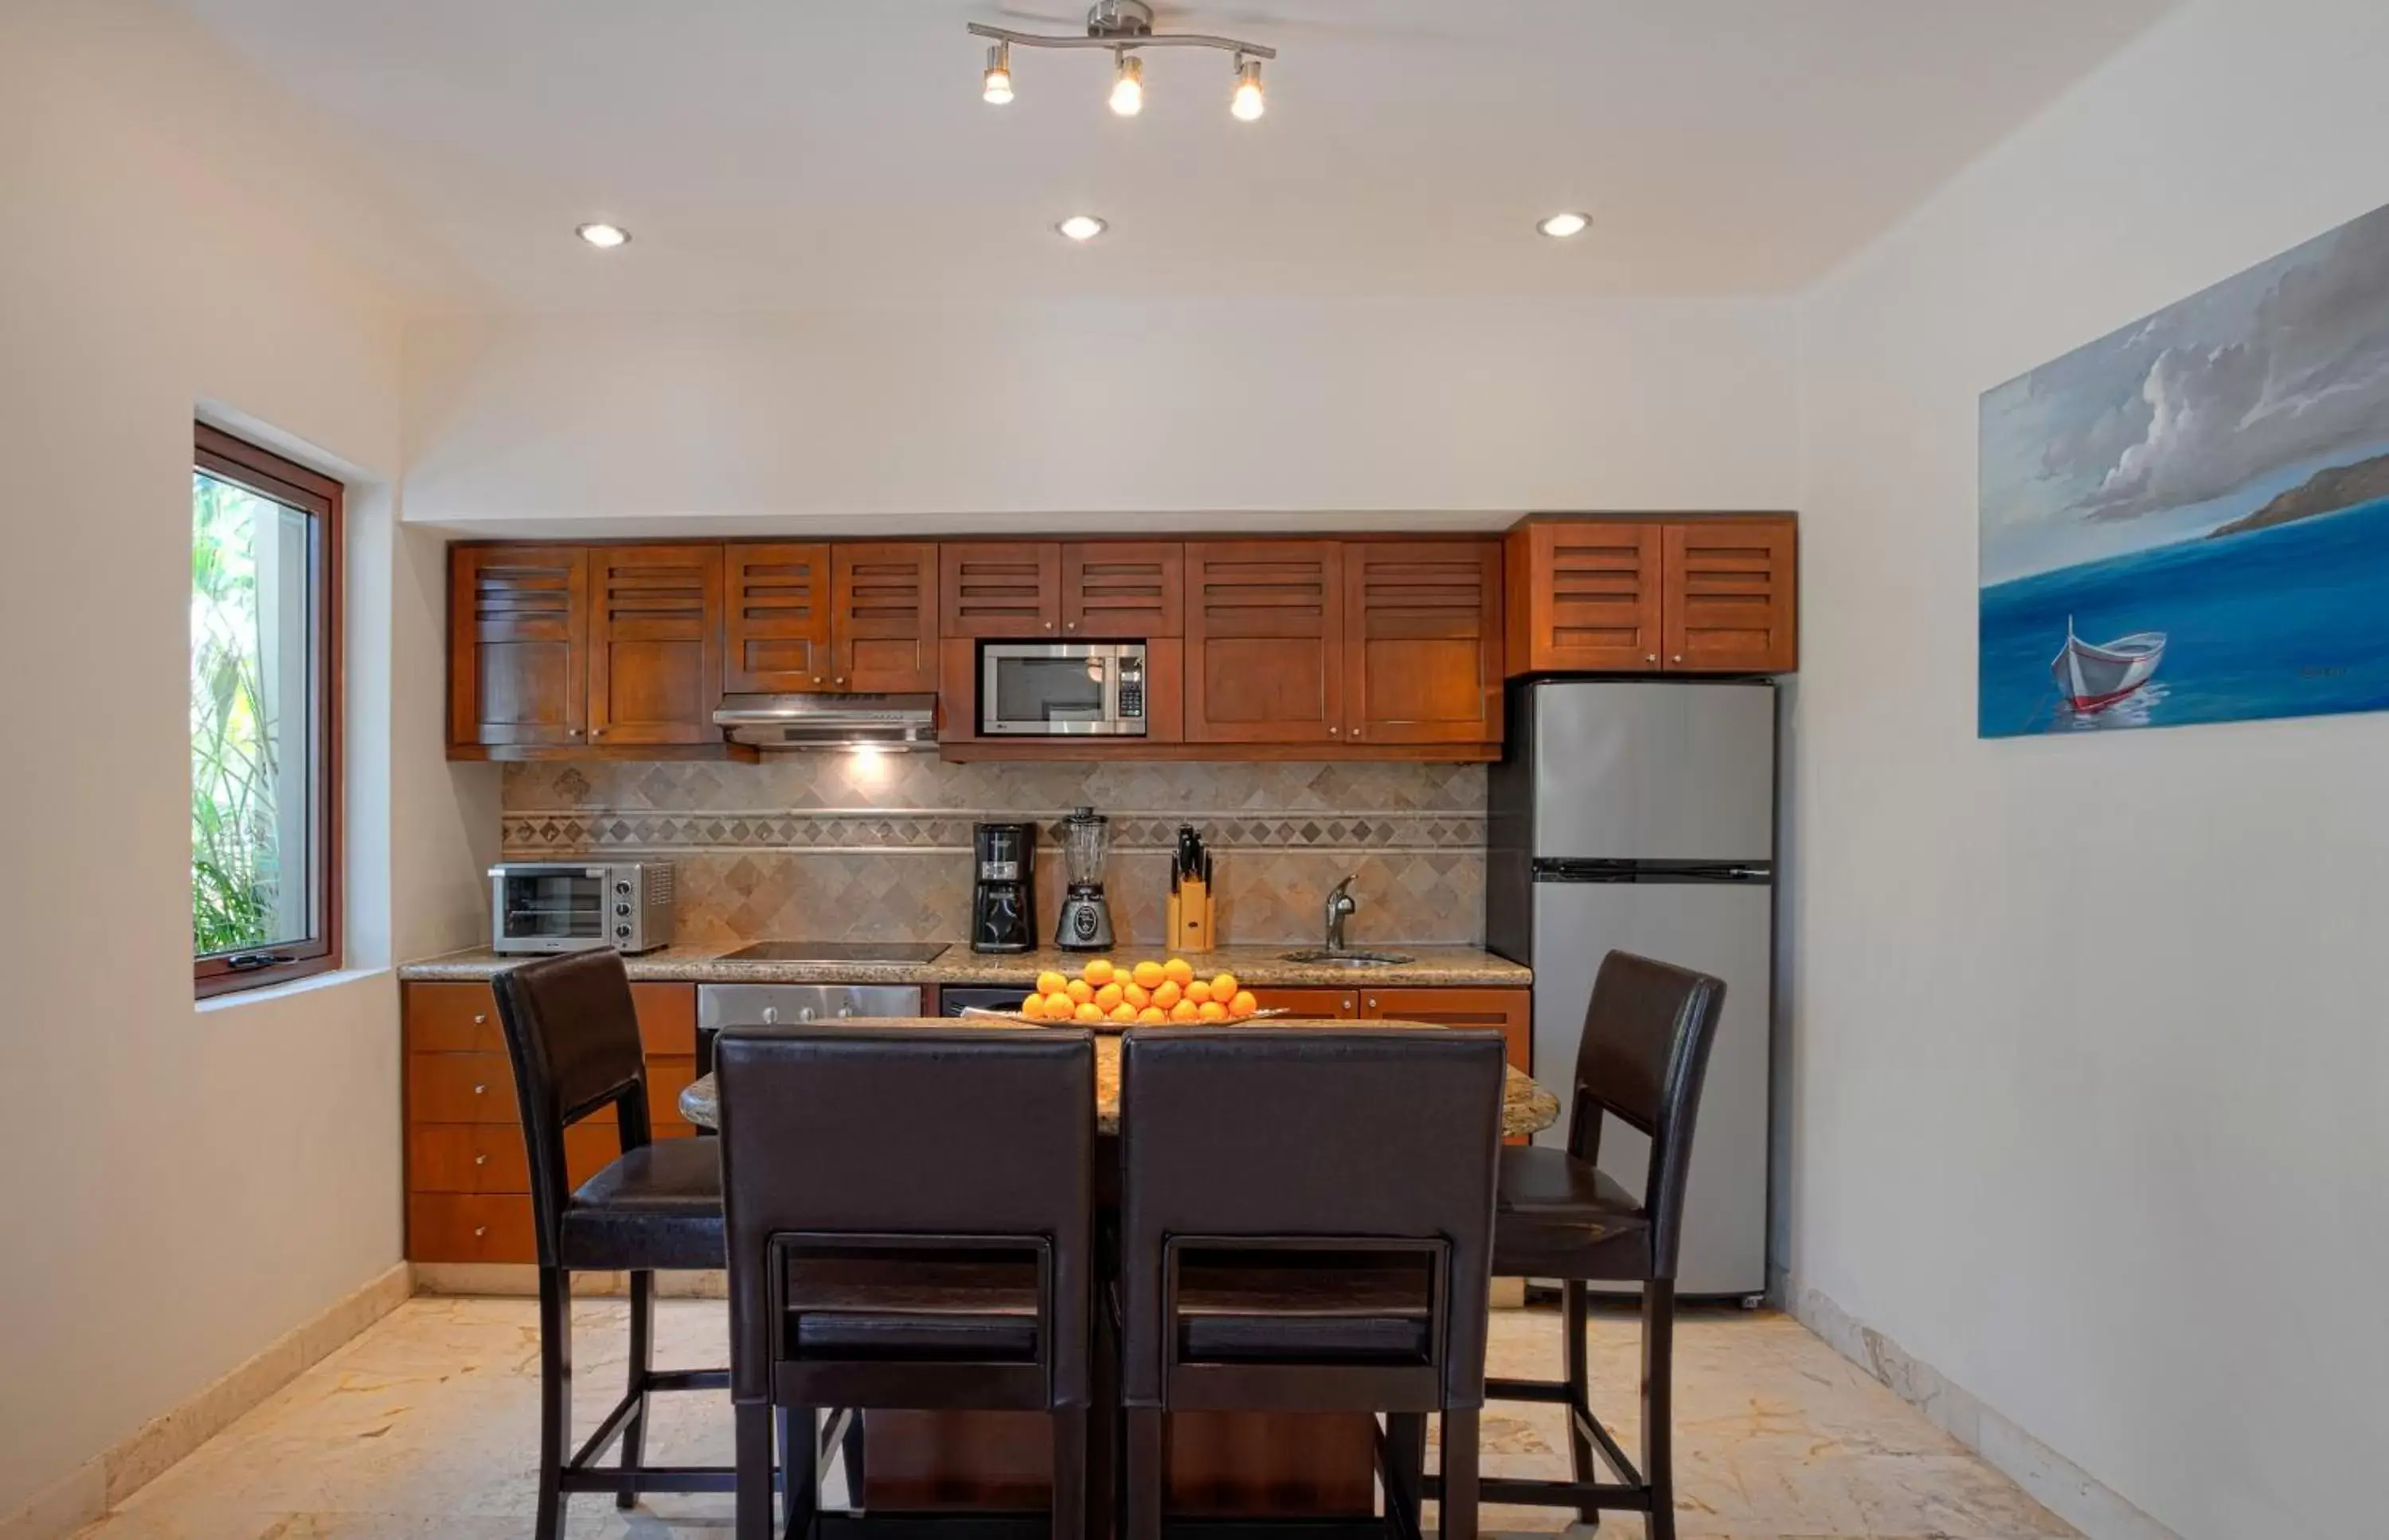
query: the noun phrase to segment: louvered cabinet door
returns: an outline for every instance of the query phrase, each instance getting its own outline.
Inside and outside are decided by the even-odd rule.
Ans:
[[[725,689],[734,693],[789,693],[826,689],[831,673],[831,560],[827,544],[771,543],[731,544],[724,549],[726,604],[724,662]]]
[[[1492,744],[1501,737],[1501,547],[1497,541],[1351,541],[1343,546],[1347,622],[1345,706],[1348,741],[1364,744]]]
[[[1787,672],[1796,668],[1795,592],[1795,527],[1790,518],[1693,520],[1664,526],[1665,667],[1670,670],[1745,673]]]
[[[1061,546],[1052,542],[946,542],[940,546],[941,634],[946,637],[1054,640],[1060,634]]]
[[[1181,637],[1183,633],[1183,546],[1178,542],[1124,541],[1066,542],[1060,548],[1063,634],[1072,639],[1127,641]]]
[[[1184,549],[1185,601],[1184,738],[1196,743],[1342,743],[1345,645],[1344,589],[1339,542],[1281,541],[1188,542]]]
[[[597,746],[721,743],[723,734],[711,719],[722,693],[722,547],[708,545],[596,547],[590,551],[589,738]]]
[[[583,743],[587,727],[585,675],[590,615],[588,554],[582,548],[548,545],[492,546],[452,546],[450,579],[450,742],[462,749],[505,745],[572,745]]]
[[[1554,520],[1531,523],[1510,533],[1506,546],[1510,636],[1505,667],[1513,675],[1539,671],[1649,671],[1660,668],[1662,649],[1662,528],[1659,524]]]
[[[862,693],[919,693],[938,690],[939,549],[931,543],[855,543],[832,546],[834,690]]]

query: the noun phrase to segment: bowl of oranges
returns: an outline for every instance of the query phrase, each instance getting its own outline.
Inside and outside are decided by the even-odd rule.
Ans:
[[[1107,1030],[1137,1025],[1232,1023],[1276,1013],[1261,1011],[1254,995],[1228,972],[1205,979],[1182,957],[1121,965],[1099,957],[1086,963],[1074,977],[1052,970],[1041,974],[1016,1015],[1030,1022],[1079,1025]]]

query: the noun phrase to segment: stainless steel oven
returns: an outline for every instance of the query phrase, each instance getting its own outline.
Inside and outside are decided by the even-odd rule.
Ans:
[[[491,868],[493,950],[503,954],[540,954],[610,948],[629,954],[662,948],[672,940],[676,905],[672,864],[665,860],[597,863],[568,862],[504,862]]]
[[[1061,736],[1090,735],[1145,735],[1145,645],[1143,642],[1052,643],[990,642],[981,643],[977,727],[982,735]]]

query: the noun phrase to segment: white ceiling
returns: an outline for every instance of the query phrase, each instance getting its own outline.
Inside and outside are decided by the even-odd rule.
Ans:
[[[1121,121],[1105,110],[1105,55],[1016,51],[1016,102],[999,109],[978,100],[982,45],[962,31],[968,19],[1079,31],[1085,10],[1077,0],[176,0],[246,63],[274,77],[371,165],[404,221],[438,255],[424,308],[543,311],[789,308],[1098,295],[1675,295],[1787,292],[1808,283],[2167,8],[2171,0],[1171,0],[1163,27],[1231,32],[1279,46],[1265,121],[1245,125],[1229,118],[1230,59],[1196,49],[1148,54],[1144,115]],[[601,217],[635,232],[630,248],[600,255],[572,238],[575,223]],[[1538,237],[1533,221],[1562,208],[1591,211],[1595,228],[1570,243]],[[1085,248],[1054,235],[1053,221],[1082,210],[1109,219],[1111,233]]]

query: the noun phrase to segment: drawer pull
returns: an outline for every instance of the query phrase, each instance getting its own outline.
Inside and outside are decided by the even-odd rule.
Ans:
[[[478,1167],[486,1165],[488,1158],[486,1152],[477,1154],[473,1164]]]
[[[476,1084],[473,1088],[473,1095],[480,1096],[486,1093],[486,1084]]]
[[[483,1025],[487,1024],[487,1013],[476,1013],[473,1018],[474,1025]]]
[[[476,1239],[485,1238],[487,1234],[487,1226],[477,1226],[473,1232]]]

